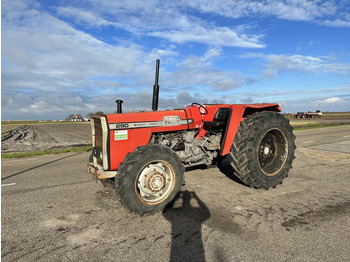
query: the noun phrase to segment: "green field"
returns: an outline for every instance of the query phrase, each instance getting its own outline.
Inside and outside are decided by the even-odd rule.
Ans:
[[[350,112],[345,112],[343,113],[325,113],[321,116],[324,118],[335,119],[350,119]]]
[[[75,152],[87,152],[92,150],[92,146],[84,146],[82,147],[78,147],[62,149],[54,150],[46,150],[30,152],[10,153],[5,153],[1,154],[1,158],[17,158],[35,156],[41,155],[56,154],[66,153]]]

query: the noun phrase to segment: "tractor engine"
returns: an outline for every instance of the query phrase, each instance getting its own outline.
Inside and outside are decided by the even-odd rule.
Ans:
[[[207,132],[210,133],[200,139],[196,139],[196,131],[180,131],[182,132],[168,133],[158,133],[153,135],[151,142],[157,144],[163,145],[171,148],[180,158],[183,162],[185,167],[193,166],[198,165],[210,165],[213,161],[218,155],[220,148],[221,137],[221,133],[215,133]]]

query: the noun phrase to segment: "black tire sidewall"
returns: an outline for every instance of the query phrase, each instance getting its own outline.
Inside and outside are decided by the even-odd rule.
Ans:
[[[272,130],[277,130],[282,133],[285,139],[286,139],[286,143],[288,147],[288,151],[287,156],[283,164],[284,166],[290,162],[292,153],[294,155],[292,148],[293,142],[293,136],[291,132],[286,131],[286,126],[282,124],[279,118],[275,118],[273,121],[264,123],[261,128],[257,135],[252,133],[253,147],[254,149],[252,155],[252,162],[257,164],[255,170],[260,178],[270,185],[274,185],[276,180],[284,179],[287,169],[283,168],[273,176],[266,175],[262,170],[259,164],[259,150],[260,144],[262,140],[267,133]]]
[[[116,178],[116,191],[123,205],[127,207],[131,211],[139,214],[152,213],[163,210],[176,196],[181,189],[184,171],[183,167],[178,156],[169,148],[159,145],[149,144],[145,146],[136,148],[133,153],[129,153],[124,162],[118,171],[118,174]],[[156,161],[163,161],[167,162],[174,172],[175,180],[172,190],[168,194],[168,196],[158,203],[154,204],[148,204],[143,202],[138,196],[136,192],[136,181],[143,168],[149,163]]]
[[[294,156],[295,146],[294,141],[295,137],[293,133],[293,128],[289,123],[288,119],[279,113],[270,111],[264,111],[255,113],[249,116],[241,122],[240,126],[237,132],[233,146],[236,150],[231,149],[232,153],[236,159],[234,163],[236,174],[245,184],[252,187],[268,189],[282,183],[283,179],[288,176],[288,172],[291,167]],[[261,169],[259,162],[259,149],[261,141],[267,132],[276,129],[284,135],[288,149],[288,154],[281,170],[272,176],[266,175]],[[240,162],[245,159],[247,161],[244,165]]]

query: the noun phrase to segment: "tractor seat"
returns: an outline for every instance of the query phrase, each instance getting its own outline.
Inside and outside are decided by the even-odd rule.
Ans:
[[[209,127],[217,127],[224,126],[226,125],[226,121],[204,121],[204,126]]]
[[[215,121],[204,121],[204,126],[209,127],[216,127],[225,126],[227,122],[227,120],[229,116],[230,109],[222,107],[223,108],[219,108],[216,113],[213,120]]]

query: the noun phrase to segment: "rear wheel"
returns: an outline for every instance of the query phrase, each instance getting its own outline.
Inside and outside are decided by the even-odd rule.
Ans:
[[[267,189],[282,183],[283,179],[288,176],[288,172],[292,167],[292,162],[294,158],[295,147],[293,129],[288,120],[282,115],[276,112],[264,111],[265,112],[256,113],[247,117],[246,119],[242,121],[236,135],[230,152],[231,164],[237,176],[247,185],[256,188],[262,188]]]
[[[175,197],[181,188],[184,172],[184,168],[179,157],[169,148],[164,146],[153,144],[147,144],[149,145],[137,147],[133,153],[129,153],[125,158],[123,163],[121,163],[118,170],[118,174],[115,179],[115,187],[118,198],[123,205],[129,210],[137,213],[141,215],[145,213],[154,213],[158,211],[162,211]]]

